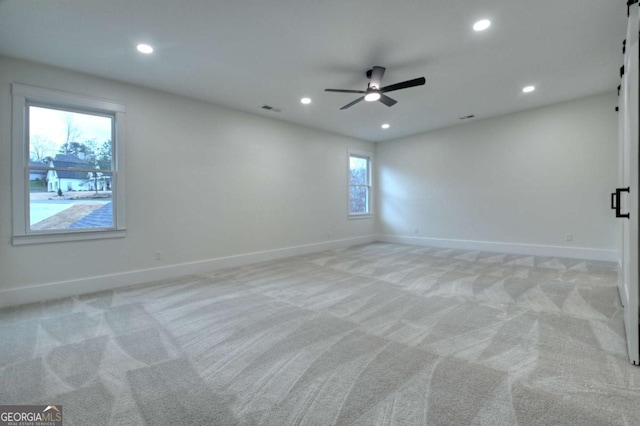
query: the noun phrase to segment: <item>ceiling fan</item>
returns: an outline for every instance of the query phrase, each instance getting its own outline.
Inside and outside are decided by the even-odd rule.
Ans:
[[[395,105],[397,101],[385,95],[385,93],[397,90],[404,89],[416,86],[424,85],[426,80],[422,77],[406,81],[383,87],[381,87],[382,78],[385,72],[385,67],[375,66],[367,71],[366,75],[370,80],[366,91],[354,90],[330,89],[325,89],[325,92],[354,93],[365,95],[340,108],[342,110],[349,108],[363,100],[371,102],[375,101],[379,101],[389,107]]]

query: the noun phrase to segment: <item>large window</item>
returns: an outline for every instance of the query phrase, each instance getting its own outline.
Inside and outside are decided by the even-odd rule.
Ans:
[[[13,100],[13,135],[14,151],[13,160],[14,244],[125,236],[124,214],[123,133],[124,109],[122,105],[49,90],[14,84],[12,88]]]
[[[366,216],[371,214],[371,156],[366,153],[349,152],[349,216]]]

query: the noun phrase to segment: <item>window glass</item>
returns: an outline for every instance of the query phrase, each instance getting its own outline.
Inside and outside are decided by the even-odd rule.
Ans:
[[[33,231],[98,228],[114,228],[113,193],[113,116],[107,116],[34,105],[28,106],[29,193],[29,228]]]
[[[350,178],[351,184],[357,184],[368,185],[368,159],[359,157],[351,156],[350,159]]]
[[[371,176],[371,161],[369,157],[360,155],[350,154],[349,159],[349,215],[361,215],[370,214],[371,210],[370,204],[371,202],[370,198],[371,186],[370,182]]]
[[[363,187],[353,187],[352,185],[350,192],[350,214],[364,214],[368,213],[368,193],[367,188]]]

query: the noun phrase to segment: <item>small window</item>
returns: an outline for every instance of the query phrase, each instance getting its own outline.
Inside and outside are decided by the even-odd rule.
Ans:
[[[122,169],[124,144],[123,127],[125,108],[121,105],[59,92],[13,84],[14,111],[13,134],[14,152],[13,163],[14,183],[13,190],[14,232],[14,244],[76,240],[124,236],[124,174]]]
[[[371,214],[371,156],[367,154],[350,152],[349,155],[349,216],[363,216]]]

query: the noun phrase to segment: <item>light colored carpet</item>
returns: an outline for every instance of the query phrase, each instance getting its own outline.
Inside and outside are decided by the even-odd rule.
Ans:
[[[0,311],[0,404],[62,404],[67,425],[298,425],[640,425],[640,369],[628,364],[614,268],[609,263],[384,244],[371,244],[219,271],[211,274]]]

